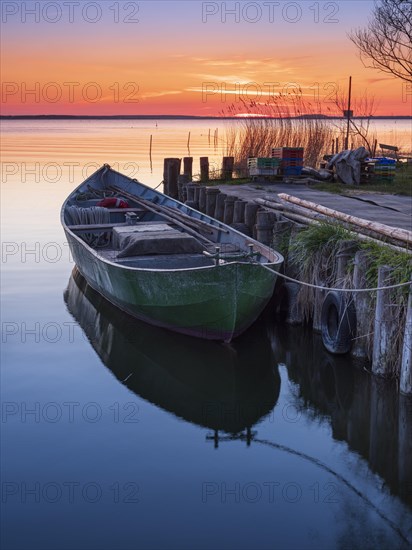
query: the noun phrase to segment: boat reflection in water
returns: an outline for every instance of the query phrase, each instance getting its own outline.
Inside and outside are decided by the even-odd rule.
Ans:
[[[91,288],[75,267],[70,278],[64,297],[68,309],[85,333],[104,364],[112,371],[116,378],[137,395],[185,420],[203,427],[232,434],[238,434],[245,430],[250,438],[250,428],[272,411],[277,401],[280,389],[280,379],[269,339],[258,323],[231,344],[204,341],[151,326],[129,316],[111,304]]]
[[[372,375],[362,368],[356,368],[347,357],[331,356],[324,349],[319,335],[309,333],[297,327],[282,328],[278,326],[272,328],[271,338],[277,363],[282,363],[286,365],[289,380],[295,383],[298,389],[295,406],[304,414],[318,420],[327,420],[330,424],[333,438],[338,441],[346,441],[351,451],[359,455],[367,461],[370,469],[384,480],[391,492],[412,507],[412,399],[398,394],[395,382],[388,381]]]

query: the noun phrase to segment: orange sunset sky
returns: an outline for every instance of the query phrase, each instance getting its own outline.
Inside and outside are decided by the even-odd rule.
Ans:
[[[187,115],[218,116],[234,103],[238,113],[243,111],[241,100],[262,103],[282,92],[298,91],[314,111],[330,114],[334,108],[333,97],[337,90],[346,90],[349,76],[353,78],[353,95],[358,98],[366,94],[375,100],[374,115],[412,115],[412,86],[376,70],[365,68],[347,34],[352,28],[365,25],[373,7],[370,0],[326,2],[204,2],[200,1],[80,2],[2,2],[1,72],[2,76],[1,110],[3,115],[40,114],[105,115]]]

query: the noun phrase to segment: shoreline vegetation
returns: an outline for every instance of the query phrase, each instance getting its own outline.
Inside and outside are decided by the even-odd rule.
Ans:
[[[141,119],[158,120],[212,120],[257,120],[270,119],[274,120],[291,119],[303,120],[307,119],[346,120],[346,117],[330,116],[319,114],[312,114],[296,116],[268,116],[264,117],[260,116],[249,116],[245,117],[237,116],[211,116],[189,115],[162,115],[157,115],[0,115],[0,120],[45,120],[88,119],[102,119],[125,120],[137,120]],[[406,115],[384,115],[372,116],[355,116],[351,118],[355,120],[376,119],[390,120],[393,119],[412,120],[412,116]]]

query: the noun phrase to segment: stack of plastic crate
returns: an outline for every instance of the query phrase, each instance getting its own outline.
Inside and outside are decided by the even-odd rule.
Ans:
[[[367,159],[369,164],[372,164],[372,174],[373,172],[372,181],[375,183],[388,183],[392,182],[395,176],[396,168],[396,160],[384,157],[373,158]]]
[[[301,175],[302,170],[303,166],[303,159],[304,147],[280,147],[278,148],[272,148],[272,157],[280,159],[280,167],[282,175]]]
[[[277,175],[279,169],[280,163],[280,159],[268,157],[269,158],[261,157],[252,157],[248,159],[248,170],[250,176],[264,176]]]

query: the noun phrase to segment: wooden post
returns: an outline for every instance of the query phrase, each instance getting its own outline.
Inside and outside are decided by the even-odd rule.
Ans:
[[[218,220],[223,222],[224,221],[225,201],[227,197],[227,195],[223,193],[219,193],[216,199],[216,203],[214,217]]]
[[[169,159],[167,170],[167,194],[172,198],[178,199],[178,178],[180,171],[181,159],[174,158]]]
[[[190,133],[191,135],[190,130],[188,134],[187,146],[188,152],[190,156]]]
[[[187,200],[190,201],[194,201],[195,199],[195,189],[197,186],[197,184],[193,183],[188,183],[186,187],[187,189]]]
[[[345,149],[349,149],[349,140],[350,122],[351,116],[350,112],[351,102],[351,94],[352,82],[352,78],[350,75],[349,80],[348,103],[347,108],[347,127],[345,143]]]
[[[391,363],[392,347],[396,337],[396,322],[399,312],[392,302],[391,297],[392,290],[381,290],[377,292],[375,317],[374,332],[374,337],[372,359],[372,373],[381,376],[390,376],[394,366]],[[378,287],[384,287],[391,284],[390,276],[393,269],[388,266],[381,266],[378,270]]]
[[[354,293],[353,296],[356,312],[356,321],[357,325],[356,332],[356,337],[353,342],[352,348],[350,352],[352,356],[360,359],[367,360],[370,356],[370,333],[373,328],[371,325],[371,319],[374,313],[372,309],[372,302],[370,293],[365,292]],[[353,279],[353,288],[358,289],[368,288],[368,284],[365,275],[368,270],[370,261],[368,252],[365,250],[359,250],[355,255]]]
[[[217,197],[220,192],[220,190],[216,187],[210,187],[206,188],[206,211],[205,209],[206,214],[212,217],[214,217],[216,206]]]
[[[262,210],[257,212],[257,217],[256,232],[257,240],[263,243],[263,244],[271,246],[273,238],[273,231],[275,219],[275,214],[266,210]]]
[[[252,236],[256,222],[257,213],[260,208],[258,204],[250,202],[249,201],[246,205],[245,210],[245,223],[248,227]]]
[[[189,181],[193,180],[192,179],[192,173],[193,161],[193,157],[184,157],[183,160],[183,173],[189,177]]]
[[[234,159],[234,157],[223,157],[222,166],[222,178],[225,180],[231,180],[233,175]]]
[[[336,155],[339,151],[339,139],[340,138],[336,137],[335,142],[335,153]]]
[[[245,212],[246,202],[242,200],[237,200],[234,204],[233,224],[234,223],[244,223],[245,219]]]
[[[209,161],[208,157],[200,157],[200,178],[201,182],[205,182],[209,181]]]
[[[206,187],[204,186],[199,186],[199,210],[204,213],[206,210]]]
[[[228,194],[225,200],[224,216],[224,220],[223,220],[225,224],[230,225],[233,221],[234,204],[237,199],[237,197]]]
[[[403,345],[401,369],[400,374],[400,392],[407,395],[412,395],[412,287],[409,292],[406,318]]]
[[[150,168],[152,172],[152,135],[150,135],[150,139],[149,152]]]
[[[335,153],[335,142],[336,141],[332,140],[332,155],[336,154]]]
[[[187,198],[187,196],[186,187],[189,182],[189,178],[187,175],[183,174],[184,175],[179,175],[177,180],[178,192],[178,197],[179,201],[184,202]]]

